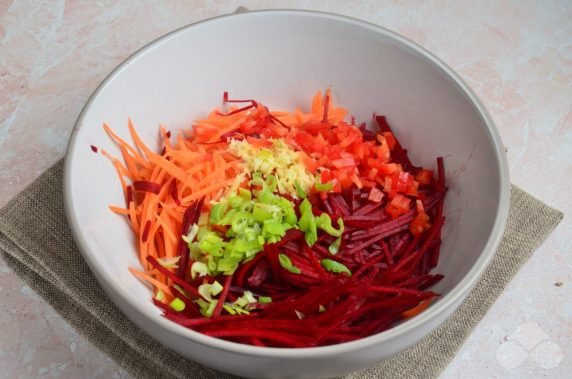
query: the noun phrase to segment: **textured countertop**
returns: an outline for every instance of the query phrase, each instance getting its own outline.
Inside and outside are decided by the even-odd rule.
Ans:
[[[413,40],[436,54],[463,77],[487,106],[507,147],[512,182],[566,214],[562,223],[514,279],[444,372],[442,378],[512,377],[517,378],[550,377],[569,377],[572,367],[572,221],[572,62],[572,4],[569,0],[555,1],[418,1],[414,0],[374,1],[74,1],[55,0],[40,1],[0,1],[0,207],[6,203],[47,168],[63,156],[76,117],[92,92],[112,69],[140,47],[171,30],[205,18],[232,12],[242,5],[250,9],[277,8],[312,9],[344,14],[384,26]],[[58,378],[129,378],[126,373],[67,325],[63,320],[0,261],[0,378],[54,377]]]

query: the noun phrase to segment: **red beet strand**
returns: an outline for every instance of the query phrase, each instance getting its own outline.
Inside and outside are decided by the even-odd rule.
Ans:
[[[219,317],[223,306],[225,301],[232,281],[232,277],[233,275],[232,274],[226,276],[222,291],[220,295],[214,310],[213,313],[213,318]]]
[[[165,268],[153,257],[149,255],[146,258],[149,263],[156,269],[170,279],[175,283],[182,287],[190,296],[195,298],[199,297],[197,289],[187,282],[174,274],[174,273]]]
[[[151,225],[151,221],[149,220],[147,220],[144,227],[141,238],[144,243],[147,241],[150,230]]]
[[[181,235],[187,235],[191,226],[192,225],[198,222],[204,203],[204,197],[192,203],[184,212],[181,229]],[[177,275],[181,278],[185,278],[188,270],[189,260],[189,251],[188,244],[181,238],[179,238],[177,246],[177,253],[180,257],[177,271]]]
[[[179,201],[178,190],[176,180],[172,180],[169,188],[171,197],[172,197],[177,206],[180,206],[181,204],[180,199]]]
[[[147,192],[157,194],[161,191],[162,185],[160,184],[148,181],[134,181],[133,184],[133,189],[139,191]]]

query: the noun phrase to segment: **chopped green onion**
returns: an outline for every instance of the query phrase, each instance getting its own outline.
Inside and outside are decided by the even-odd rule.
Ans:
[[[297,180],[294,183],[296,191],[297,194],[300,199],[302,199],[306,198],[307,195],[306,194],[302,188]]]
[[[232,217],[231,226],[232,230],[236,233],[240,233],[246,228],[254,222],[254,219],[252,214],[243,211],[239,211]]]
[[[316,176],[314,184],[316,191],[321,192],[326,192],[332,190],[334,187],[334,182],[332,181],[325,183],[321,183],[319,176]]]
[[[258,301],[261,303],[270,303],[272,302],[272,298],[268,296],[259,296]]]
[[[214,310],[215,309],[218,302],[216,299],[211,301],[207,309],[206,310],[204,315],[207,317],[212,317]]]
[[[180,298],[176,297],[169,305],[172,309],[178,312],[180,312],[184,310],[185,308],[185,304]]]
[[[219,258],[217,265],[217,270],[224,273],[228,275],[232,274],[237,267],[238,269],[239,262],[240,264],[240,259],[234,259],[230,257],[224,257],[220,259]]]
[[[318,310],[320,313],[325,312],[326,310],[326,308],[322,305],[320,303]]]
[[[186,236],[182,236],[182,238],[187,244],[191,244],[194,240],[197,235],[200,228],[199,225],[195,224],[193,224],[190,229],[188,234]]]
[[[342,238],[341,236],[337,238],[329,245],[328,250],[330,253],[330,254],[334,255],[338,253],[341,245],[341,238]]]
[[[252,193],[248,190],[244,188],[239,188],[238,191],[239,196],[243,198],[245,200],[250,201],[252,198]]]
[[[279,254],[278,256],[280,265],[285,269],[290,272],[295,274],[299,274],[302,272],[301,271],[298,267],[294,266],[292,262],[288,256],[284,254]]]
[[[319,217],[316,218],[316,226],[325,232],[334,237],[338,237],[342,235],[344,228],[343,219],[340,217],[337,222],[339,227],[338,231],[332,226],[330,217],[326,213],[322,213]]]
[[[198,287],[198,292],[205,300],[210,301],[212,300],[212,296],[216,296],[217,295],[223,290],[223,286],[217,281],[215,281],[211,284],[207,283],[203,284]]]
[[[231,305],[225,304],[224,303],[223,307],[229,314],[234,315],[237,313],[233,308]]]
[[[351,271],[343,264],[333,260],[329,259],[322,259],[321,261],[321,265],[328,271],[336,273],[344,273],[350,276],[352,275]]]
[[[256,300],[251,291],[246,290],[245,292],[244,290],[243,296],[248,302],[249,304],[254,303],[256,303]]]
[[[164,298],[164,294],[162,290],[158,290],[158,292],[156,294],[155,299],[159,301],[162,301]]]
[[[205,276],[210,273],[209,272],[208,266],[204,263],[197,261],[195,261],[191,266],[191,278],[194,279],[198,273],[199,277]]]
[[[173,287],[178,291],[188,298],[190,297],[187,291],[180,286],[176,284],[173,284]]]
[[[178,261],[179,261],[181,257],[177,256],[178,257],[162,258],[158,258],[157,260],[162,267],[172,269],[174,268],[178,268]]]
[[[222,203],[217,203],[212,206],[210,213],[210,223],[215,225],[218,224],[223,217],[227,209],[227,203],[225,202],[220,202]]]

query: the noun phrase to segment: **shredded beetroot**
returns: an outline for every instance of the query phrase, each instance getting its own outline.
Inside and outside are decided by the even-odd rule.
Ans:
[[[142,235],[142,242],[146,242],[147,241],[150,230],[151,225],[151,221],[150,220],[146,220],[148,221],[145,224],[144,229]]]
[[[191,226],[196,223],[197,223],[204,204],[204,197],[199,200],[192,203],[185,211],[182,222],[181,231],[181,235],[187,235]],[[189,249],[187,243],[181,239],[178,239],[177,252],[180,257],[177,273],[177,276],[184,279],[188,270],[189,262]]]
[[[147,181],[134,181],[133,184],[133,189],[137,191],[141,191],[146,192],[157,194],[161,191],[162,185],[153,182]]]
[[[305,347],[329,345],[355,340],[387,330],[423,308],[425,304],[440,296],[429,289],[444,277],[430,272],[438,263],[442,228],[445,221],[443,210],[446,189],[443,158],[437,158],[436,176],[411,186],[411,179],[422,169],[414,165],[390,128],[384,116],[376,116],[380,129],[378,134],[365,129],[365,124],[353,128],[359,131],[359,138],[378,150],[378,161],[367,169],[388,170],[391,164],[400,168],[394,176],[392,171],[381,176],[360,173],[359,177],[372,179],[362,183],[352,182],[352,172],[362,169],[364,162],[346,155],[331,161],[332,167],[347,171],[349,182],[328,193],[308,193],[314,216],[328,214],[335,229],[340,218],[344,225],[343,234],[338,238],[318,230],[318,241],[309,247],[301,230],[289,229],[279,242],[264,245],[264,250],[239,266],[232,275],[225,275],[190,278],[188,274],[191,262],[187,243],[180,239],[177,246],[178,268],[174,270],[165,268],[153,257],[146,257],[149,264],[168,279],[170,293],[184,301],[185,309],[177,312],[159,301],[154,301],[162,310],[165,317],[181,325],[210,336],[252,345],[278,347]],[[203,316],[197,303],[199,285],[216,281],[222,284],[222,292],[216,295],[217,303],[210,318]],[[203,198],[190,204],[183,212],[180,235],[187,235],[192,225],[198,222],[204,203]],[[242,309],[249,314],[230,315],[227,309],[248,290],[256,297],[271,297],[271,302],[255,302]],[[333,127],[327,122],[331,99],[327,95],[324,100],[322,120],[304,126],[304,133],[314,137]],[[217,143],[233,138],[258,138],[262,130],[246,131],[236,129],[223,134]],[[245,103],[227,116],[259,107],[255,100],[230,99],[225,91],[223,98],[224,103]],[[135,181],[132,186],[135,191],[159,193],[162,185],[145,181]],[[264,122],[291,132],[290,128],[268,112]],[[168,186],[169,193],[176,205],[182,205],[177,186],[173,180]],[[284,270],[279,259],[284,254],[299,273]],[[150,225],[147,221],[143,235],[143,243],[148,238]],[[382,148],[389,149],[390,161],[384,160]],[[223,227],[220,231],[226,233],[229,228]],[[351,274],[341,269],[344,265]],[[415,229],[410,225],[419,223]]]
[[[92,152],[96,153],[98,152],[98,148],[96,146],[92,145],[90,145],[90,147],[92,151]]]
[[[172,197],[176,205],[180,206],[181,204],[178,194],[178,190],[176,181],[174,179],[171,183],[169,188],[171,197]]]

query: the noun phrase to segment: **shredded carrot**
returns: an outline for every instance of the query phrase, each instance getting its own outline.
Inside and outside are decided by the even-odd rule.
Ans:
[[[156,289],[160,289],[162,291],[166,294],[173,296],[173,295],[169,287],[169,286],[154,278],[148,273],[150,272],[142,272],[130,267],[129,266],[129,271],[134,275],[139,278],[153,285]]]
[[[125,215],[129,215],[130,214],[130,210],[125,208],[112,205],[110,205],[109,208],[112,212],[119,214]]]
[[[320,122],[324,115],[324,107],[328,104],[328,119],[334,122],[343,119],[347,113],[346,109],[333,107],[319,91],[313,99],[310,113],[305,113],[300,110],[292,112],[271,112],[261,104],[254,103],[250,106],[242,107],[231,106],[224,112],[218,109],[210,112],[207,118],[195,121],[192,130],[182,130],[172,136],[165,126],[160,125],[158,133],[163,150],[155,153],[140,137],[131,119],[127,123],[129,136],[133,143],[129,143],[105,123],[102,128],[118,146],[123,162],[102,150],[103,155],[110,159],[117,172],[127,202],[125,206],[111,205],[109,209],[118,214],[126,216],[136,237],[140,261],[146,272],[130,269],[137,276],[172,296],[168,289],[169,281],[165,275],[158,272],[151,274],[153,268],[146,259],[148,255],[156,259],[175,257],[178,253],[177,248],[182,232],[183,215],[190,204],[204,196],[205,211],[210,210],[209,202],[221,198],[243,170],[242,160],[229,152],[227,136],[235,134],[239,136],[252,134],[251,128],[260,124],[259,120],[267,119],[273,129],[287,134],[290,127],[297,128],[308,122]],[[151,183],[158,193],[133,189],[132,183],[137,181]],[[270,141],[248,137],[250,143],[259,147],[268,147]],[[311,158],[304,156],[308,164],[316,164]],[[176,190],[169,189],[174,181]],[[325,96],[331,96],[328,89]]]
[[[415,307],[403,312],[402,315],[405,318],[410,318],[415,316],[427,309],[430,304],[432,303],[433,299],[431,298],[424,301],[423,301],[416,306]]]

